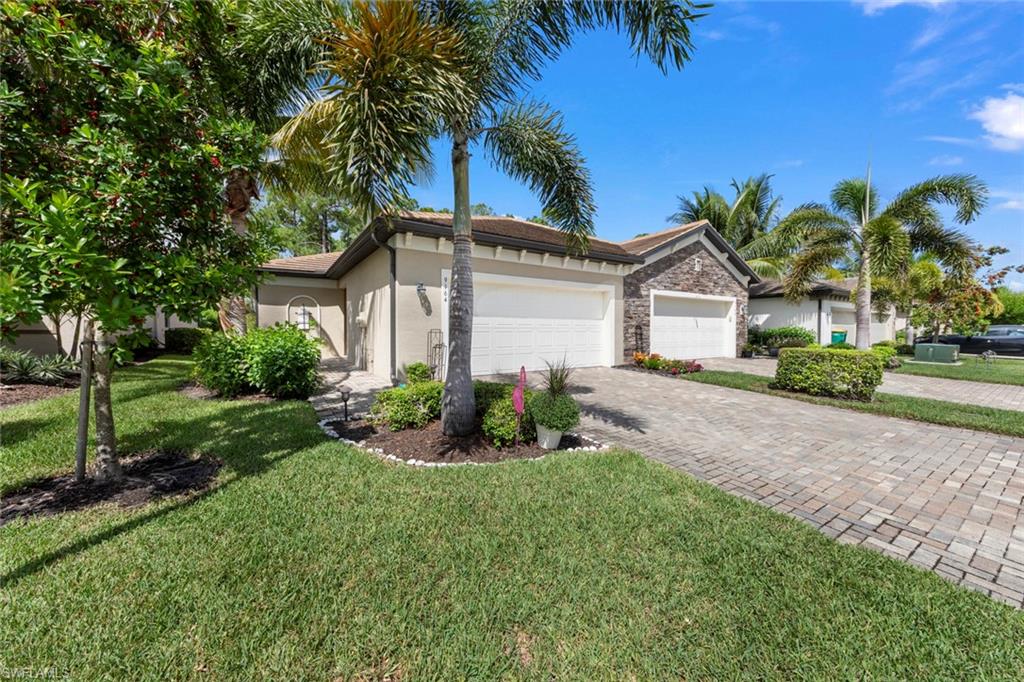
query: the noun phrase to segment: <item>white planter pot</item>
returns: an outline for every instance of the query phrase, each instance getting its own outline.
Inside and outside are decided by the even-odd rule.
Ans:
[[[539,424],[536,424],[537,438],[538,444],[545,449],[557,449],[562,436],[562,432],[549,429]]]

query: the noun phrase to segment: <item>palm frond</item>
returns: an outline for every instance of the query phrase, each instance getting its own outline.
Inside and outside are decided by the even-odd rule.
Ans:
[[[799,235],[806,235],[823,230],[840,230],[847,234],[850,239],[855,237],[846,218],[830,210],[821,204],[809,203],[797,207],[778,223],[774,230],[783,230],[783,232],[792,236]]]
[[[420,174],[431,168],[430,140],[440,133],[440,121],[458,117],[467,107],[460,38],[448,29],[424,23],[414,5],[394,0],[380,0],[371,6],[365,2],[353,3],[351,20],[335,21],[335,30],[327,40],[328,55],[321,65],[328,77],[322,89],[323,100],[307,103],[303,110],[271,140],[287,162],[291,157],[303,162],[322,158],[333,187],[351,200],[366,219],[397,209],[407,194],[408,185]]]
[[[870,221],[865,227],[862,237],[869,250],[872,274],[902,278],[909,266],[910,244],[910,238],[899,221],[884,214]]]
[[[238,25],[232,33],[239,38],[231,60],[242,72],[244,87],[239,88],[243,113],[269,130],[274,128],[281,110],[297,110],[304,101],[313,98],[318,83],[310,74],[326,54],[325,39],[339,21],[344,21],[348,15],[348,5],[330,0],[250,0],[243,4]]]
[[[987,203],[988,193],[987,186],[974,175],[964,174],[953,174],[931,178],[906,189],[893,199],[884,212],[906,223],[915,224],[919,222],[920,214],[931,204],[947,204],[956,208],[956,220],[963,224],[970,222],[975,219]]]
[[[869,202],[868,219],[876,215],[878,205],[877,192],[873,186],[869,188],[868,183],[862,178],[850,178],[838,182],[834,187],[831,193],[830,198],[834,211],[845,216],[850,221],[858,224],[862,222],[865,206]]]
[[[485,136],[483,144],[497,167],[514,178],[527,183],[540,197],[546,217],[565,234],[570,247],[578,251],[586,251],[589,237],[594,233],[593,217],[596,210],[594,202],[589,172],[573,137],[563,129],[561,115],[543,104],[533,103],[521,103],[507,108],[499,114]]]
[[[826,241],[814,245],[810,245],[799,253],[793,260],[792,265],[784,281],[784,294],[787,300],[797,301],[808,294],[813,283],[824,275],[831,269],[833,264],[839,260],[847,253],[848,245]]]
[[[676,224],[683,224],[706,220],[719,232],[725,235],[730,218],[731,208],[727,200],[721,195],[706,185],[701,192],[693,192],[693,199],[682,196],[677,197],[679,202],[679,211],[667,217],[667,221]]]

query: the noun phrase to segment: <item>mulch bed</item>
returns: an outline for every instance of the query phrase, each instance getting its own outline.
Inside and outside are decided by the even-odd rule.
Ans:
[[[392,455],[402,460],[415,460],[426,463],[492,463],[506,460],[539,458],[550,452],[535,443],[524,444],[497,449],[485,439],[478,425],[473,434],[461,437],[452,437],[442,434],[440,421],[434,421],[421,429],[409,429],[393,432],[384,427],[378,428],[364,419],[348,421],[336,421],[325,424],[342,438],[354,441],[367,448],[378,448],[388,455]],[[566,434],[561,440],[559,450],[590,445],[575,434]]]
[[[209,487],[222,464],[219,460],[208,457],[192,458],[185,452],[152,450],[120,460],[126,477],[119,484],[107,483],[99,484],[89,480],[76,484],[72,474],[36,480],[24,487],[4,496],[0,502],[0,526],[15,518],[42,515],[51,515],[84,509],[97,505],[111,502],[126,508],[137,507],[157,499],[181,493],[199,491]]]
[[[5,384],[0,386],[0,408],[58,396],[74,391],[75,387],[32,384]]]

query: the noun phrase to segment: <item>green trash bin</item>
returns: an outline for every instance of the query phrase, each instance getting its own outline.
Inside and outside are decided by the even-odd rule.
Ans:
[[[843,330],[836,330],[831,332],[831,343],[834,344],[841,343],[845,343],[847,338],[847,331]]]

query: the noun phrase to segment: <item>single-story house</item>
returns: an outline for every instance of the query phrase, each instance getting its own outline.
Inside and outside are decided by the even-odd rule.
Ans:
[[[532,371],[564,357],[573,366],[611,366],[628,360],[636,349],[679,358],[734,356],[746,339],[748,285],[759,278],[706,220],[620,243],[591,238],[587,254],[568,253],[562,233],[546,226],[510,217],[476,216],[473,220],[474,307],[472,369],[477,375],[516,371],[522,364]],[[345,251],[269,261],[261,269],[271,276],[256,289],[256,315],[261,327],[288,319],[323,340],[325,355],[339,356],[383,378],[401,379],[404,365],[423,361],[443,371],[447,345],[447,310],[452,248],[452,214],[408,212],[386,224],[378,220],[360,234]]]
[[[829,345],[833,331],[846,331],[848,343],[854,343],[856,336],[856,316],[852,295],[857,283],[856,277],[840,280],[814,282],[808,293],[797,302],[789,302],[784,298],[783,283],[777,280],[765,280],[750,286],[749,316],[751,326],[762,329],[790,326],[802,327],[814,333],[818,343]],[[897,314],[895,308],[890,308],[885,315],[872,314],[870,339],[873,343],[884,340],[895,340],[897,331],[906,327],[906,318]]]
[[[12,344],[15,348],[32,352],[39,355],[46,355],[61,352],[66,355],[77,355],[77,343],[82,333],[81,320],[76,315],[65,315],[60,317],[59,322],[48,316],[44,316],[39,322],[29,325],[19,326]],[[143,325],[152,339],[162,346],[165,341],[165,333],[167,329],[197,327],[196,323],[179,318],[176,314],[169,314],[158,308],[156,314],[147,317]]]

